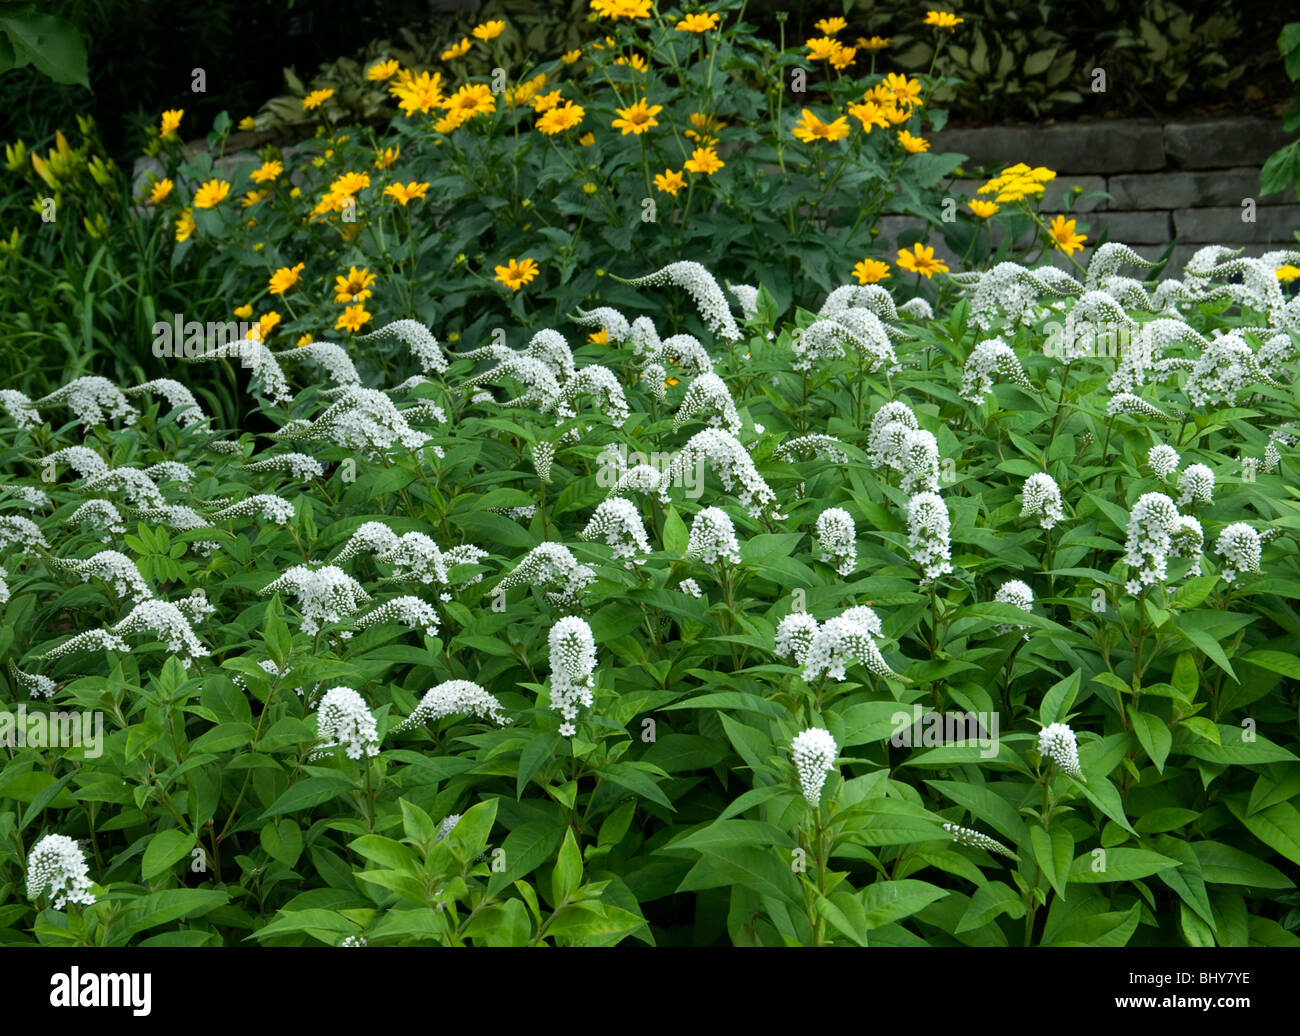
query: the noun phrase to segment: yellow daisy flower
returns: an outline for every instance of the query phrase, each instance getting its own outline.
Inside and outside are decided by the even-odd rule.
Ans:
[[[1000,211],[1000,206],[993,202],[976,199],[968,203],[968,206],[975,215],[984,221]]]
[[[373,295],[370,286],[375,281],[375,275],[369,272],[367,268],[358,269],[352,265],[347,275],[336,275],[334,303],[362,303]]]
[[[163,178],[154,184],[150,193],[149,198],[150,203],[155,205],[159,204],[169,196],[174,186],[173,181],[169,178]]]
[[[827,36],[833,36],[844,30],[847,26],[846,20],[841,17],[834,17],[830,18],[823,18],[814,23],[816,28]]]
[[[230,190],[231,183],[214,178],[203,184],[196,193],[194,199],[194,205],[198,208],[212,208],[225,199]]]
[[[1057,246],[1068,255],[1073,254],[1073,252],[1082,250],[1086,236],[1075,233],[1076,220],[1066,221],[1064,215],[1057,215],[1050,226],[1050,234]]]
[[[829,123],[824,123],[808,109],[804,108],[800,120],[793,129],[793,135],[802,142],[809,143],[819,140],[833,142],[847,137],[849,133],[847,118],[842,116]]]
[[[876,283],[891,276],[889,264],[883,261],[870,258],[866,258],[855,265],[852,272],[860,284],[869,284]]]
[[[899,132],[898,137],[902,145],[907,152],[914,154],[928,151],[930,145],[928,141],[920,137],[914,136],[905,130]]]
[[[898,250],[897,265],[902,269],[920,274],[929,279],[937,272],[948,272],[949,268],[943,261],[935,258],[933,248],[916,242],[911,253],[905,249]]]
[[[693,173],[700,173],[711,175],[726,165],[712,148],[696,148],[693,152],[691,158],[684,163],[684,169]]]
[[[536,277],[540,271],[536,262],[530,258],[524,258],[521,262],[511,257],[505,265],[494,266],[495,278],[513,291],[517,291]]]
[[[258,168],[250,172],[250,178],[253,182],[260,183],[273,181],[283,173],[283,164],[277,160],[265,162]]]
[[[361,304],[348,306],[335,323],[334,328],[356,333],[373,316]]]
[[[676,31],[703,33],[718,27],[719,19],[717,13],[693,13],[685,15],[675,26]]]
[[[426,114],[443,103],[441,73],[436,72],[431,74],[427,71],[403,81],[392,84],[388,92],[398,99],[400,109],[408,116],[417,113]]]
[[[283,295],[298,282],[305,267],[305,263],[299,263],[292,267],[283,267],[276,270],[269,279],[268,290],[271,295]]]
[[[179,128],[184,112],[183,108],[178,110],[167,110],[162,113],[160,121],[160,128],[159,135],[164,138],[175,132]]]
[[[629,107],[615,110],[618,116],[612,123],[613,128],[620,128],[623,135],[634,134],[639,135],[646,132],[653,127],[659,125],[654,116],[663,110],[661,105],[648,105],[646,99],[642,98]]]
[[[545,135],[554,135],[572,128],[580,124],[585,114],[585,108],[567,101],[564,105],[545,112],[538,117],[535,127]]]
[[[430,186],[428,182],[422,183],[412,182],[404,186],[398,183],[390,185],[384,189],[384,194],[390,196],[404,207],[412,200],[417,199],[423,200]]]
[[[472,48],[472,43],[469,37],[463,37],[460,41],[441,53],[441,60],[448,61],[464,56]]]
[[[923,24],[951,31],[958,25],[964,22],[964,19],[948,12],[928,11]]]
[[[475,38],[485,42],[493,39],[500,35],[504,30],[507,23],[503,20],[491,20],[474,27],[470,32]]]
[[[312,91],[302,99],[302,106],[304,110],[309,111],[316,109],[328,99],[333,96],[335,92],[333,88],[325,88]]]
[[[397,59],[391,59],[377,63],[370,67],[367,72],[368,80],[377,82],[386,80],[394,76],[397,72],[400,64]]]
[[[660,191],[675,196],[686,184],[684,178],[681,173],[670,169],[665,169],[664,173],[656,174],[653,180],[654,186]]]

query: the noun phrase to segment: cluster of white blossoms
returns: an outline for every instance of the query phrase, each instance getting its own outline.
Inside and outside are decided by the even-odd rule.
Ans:
[[[976,830],[950,823],[943,823],[943,829],[952,835],[955,844],[977,848],[996,853],[1012,859],[1018,860],[1018,855],[996,840]]]
[[[17,684],[29,692],[33,698],[49,698],[57,688],[54,680],[42,674],[28,673],[21,671],[11,659],[8,664],[9,673]]]
[[[1176,504],[1167,496],[1160,493],[1148,493],[1141,496],[1130,512],[1124,561],[1130,567],[1138,569],[1137,577],[1128,581],[1126,585],[1128,592],[1135,595],[1151,584],[1165,581],[1167,574],[1167,560],[1171,547],[1171,537],[1179,516]]]
[[[1216,544],[1216,552],[1226,560],[1221,574],[1225,581],[1232,583],[1240,572],[1259,572],[1262,553],[1262,544],[1260,534],[1248,524],[1238,522],[1229,525],[1221,531]]]
[[[248,463],[243,466],[244,470],[251,472],[265,472],[280,471],[287,472],[291,477],[305,481],[323,476],[324,472],[323,466],[313,458],[300,452],[286,452],[273,455],[265,459]]]
[[[667,503],[670,486],[686,483],[688,474],[703,463],[712,468],[727,491],[735,494],[742,505],[755,517],[759,517],[765,507],[775,506],[776,495],[758,472],[748,451],[735,437],[720,429],[710,428],[697,433],[675,454],[660,483],[660,499]]]
[[[1018,580],[1010,580],[1003,583],[995,593],[995,603],[1011,605],[1031,614],[1034,598],[1032,590],[1025,582]],[[999,631],[1004,633],[1010,631],[1011,625],[999,625]],[[1018,628],[1025,628],[1023,624],[1018,624]]]
[[[1204,548],[1204,532],[1200,523],[1194,516],[1180,515],[1170,531],[1169,557],[1190,559],[1192,563],[1187,570],[1188,577],[1195,577],[1201,575],[1201,561]]]
[[[561,618],[552,628],[549,635],[551,682],[550,707],[560,713],[564,720],[559,729],[560,736],[573,737],[576,733],[575,721],[581,707],[592,707],[594,700],[594,671],[596,663],[596,647],[591,629],[585,620],[577,617]]]
[[[182,428],[190,428],[200,425],[209,420],[188,387],[173,379],[162,378],[149,381],[135,387],[124,390],[124,396],[131,396],[152,393],[162,396],[177,415],[177,424]]]
[[[711,427],[722,428],[735,437],[740,434],[742,426],[741,421],[731,394],[724,381],[715,372],[709,371],[696,377],[691,383],[674,418],[673,427],[675,431],[693,418],[703,417]]]
[[[1061,492],[1058,485],[1052,477],[1045,473],[1035,473],[1026,479],[1023,489],[1023,504],[1021,514],[1021,518],[1039,516],[1042,529],[1051,530],[1063,517]]]
[[[437,637],[440,623],[436,610],[430,603],[412,595],[404,595],[384,602],[355,621],[359,629],[363,629],[386,622],[395,621],[409,628],[421,630],[429,637]]]
[[[1211,503],[1215,484],[1215,473],[1206,465],[1197,463],[1188,466],[1180,476],[1179,485],[1181,492],[1177,506],[1182,507],[1194,502]]]
[[[992,374],[996,373],[1006,377],[1025,390],[1032,391],[1032,385],[1028,380],[1018,359],[1012,349],[999,339],[986,339],[978,343],[966,361],[959,393],[964,400],[978,405],[993,388]]]
[[[508,574],[497,584],[502,591],[520,585],[536,585],[559,603],[575,604],[581,590],[596,580],[595,572],[588,566],[580,564],[569,549],[562,544],[547,542],[532,548]]]
[[[849,609],[839,616],[820,623],[807,612],[795,612],[784,617],[778,625],[774,638],[774,650],[779,655],[790,658],[803,669],[803,679],[810,682],[825,674],[840,682],[845,681],[847,665],[857,662],[864,664],[872,673],[882,677],[897,676],[881,655],[874,638],[881,635],[882,627],[879,618],[869,606],[858,606]]]
[[[614,496],[602,501],[579,536],[585,540],[600,538],[609,546],[614,557],[624,559],[627,569],[644,561],[651,548],[642,518],[635,505],[627,499]]]
[[[792,759],[797,772],[802,793],[809,805],[818,806],[828,774],[834,771],[834,765],[839,749],[832,735],[824,728],[810,727],[794,737],[791,747]]]
[[[327,377],[340,387],[362,385],[360,377],[346,351],[336,344],[325,342],[315,342],[274,353],[277,357],[294,359],[295,361],[310,360],[325,371]]]
[[[92,577],[101,579],[110,584],[118,597],[130,597],[135,603],[154,597],[153,591],[141,574],[135,563],[127,556],[117,551],[104,550],[85,560],[66,559],[55,557],[50,558],[52,565],[78,573],[84,582],[89,582]]]
[[[450,680],[442,683],[427,691],[411,715],[393,730],[400,731],[424,723],[434,722],[450,715],[468,715],[506,725],[513,723],[512,719],[504,715],[500,702],[479,684],[465,680]]]
[[[931,492],[924,492],[912,496],[907,507],[907,517],[909,532],[908,545],[912,562],[921,568],[923,574],[922,583],[929,583],[951,572],[950,520],[946,504],[938,494]]]
[[[1168,416],[1158,408],[1137,396],[1126,392],[1121,392],[1112,396],[1108,402],[1107,412],[1111,416],[1122,414],[1136,417],[1162,419]]]
[[[668,265],[652,274],[624,282],[635,287],[670,284],[688,291],[702,319],[709,330],[723,340],[738,341],[743,337],[735,322],[724,294],[711,273],[699,263],[690,261],[680,261]]]
[[[323,755],[333,748],[344,746],[347,757],[360,760],[363,756],[373,757],[379,754],[379,738],[376,721],[362,697],[355,690],[344,687],[335,687],[325,692],[320,704],[317,716],[317,729],[319,744],[313,755]]]
[[[109,419],[121,419],[125,425],[135,424],[138,413],[118,387],[106,378],[94,376],[78,377],[67,383],[54,392],[35,401],[32,405],[36,407],[64,406],[72,410],[86,430],[105,423]]]
[[[1246,386],[1254,382],[1275,383],[1260,367],[1256,357],[1249,344],[1234,331],[1212,339],[1196,360],[1185,383],[1184,392],[1195,406],[1234,405],[1238,395]]]
[[[210,652],[199,640],[186,616],[176,604],[152,598],[137,603],[126,617],[109,627],[89,630],[75,635],[37,658],[53,659],[77,652],[98,649],[130,652],[130,647],[123,637],[142,632],[153,633],[164,643],[169,651],[177,655],[184,666],[188,668],[195,658],[207,656]]]
[[[30,398],[18,390],[6,389],[0,391],[0,407],[13,420],[19,429],[30,429],[39,427],[43,422],[38,410],[32,405]]]
[[[224,521],[237,517],[249,517],[256,516],[279,525],[285,525],[294,516],[294,506],[282,498],[273,494],[256,494],[211,513],[210,518],[216,521]]]
[[[1040,732],[1037,751],[1044,757],[1053,761],[1067,774],[1081,781],[1085,779],[1080,767],[1076,735],[1068,725],[1063,723],[1053,723],[1043,728]]]
[[[370,596],[359,583],[337,566],[327,565],[314,569],[301,565],[295,565],[261,589],[261,593],[287,592],[296,599],[298,609],[302,617],[301,630],[308,634],[316,634],[324,624],[340,622],[351,616]]]
[[[808,459],[819,456],[823,457],[832,463],[839,464],[847,462],[849,458],[844,449],[844,444],[838,439],[832,436],[821,434],[809,434],[787,440],[777,447],[773,455],[778,460],[790,462],[796,459]]]
[[[45,552],[49,550],[49,545],[37,525],[31,520],[21,516],[5,515],[0,517],[0,549],[6,549],[12,545],[17,546],[20,553]]]
[[[698,599],[703,597],[702,591],[697,581],[692,578],[686,578],[679,583],[678,588],[680,591],[688,596]]]
[[[886,467],[901,470],[903,461],[903,449],[909,433],[918,430],[917,419],[911,409],[902,401],[892,401],[885,404],[873,415],[868,436],[868,460],[875,469]]]
[[[838,574],[842,576],[848,576],[856,566],[857,559],[856,546],[856,529],[852,516],[842,508],[832,507],[822,511],[816,522],[816,532],[821,552],[820,561],[834,563]]]
[[[144,471],[130,467],[120,467],[103,471],[89,476],[85,479],[84,488],[89,491],[121,492],[132,506],[164,506],[165,499],[159,487]]]
[[[928,431],[919,429],[908,431],[902,441],[899,468],[901,475],[900,487],[904,493],[930,492],[937,493],[939,489],[939,452],[936,437]]]
[[[534,468],[541,482],[548,483],[552,481],[551,472],[556,450],[556,444],[548,442],[539,442],[534,444],[531,451]]]
[[[390,323],[358,339],[363,342],[395,338],[403,343],[425,373],[435,372],[442,373],[447,370],[448,364],[442,349],[433,334],[423,325],[413,319],[402,319]]]
[[[723,559],[737,565],[740,561],[740,548],[734,526],[726,512],[716,507],[707,507],[700,510],[693,519],[689,535],[686,556],[711,565]]]
[[[1174,448],[1162,443],[1152,446],[1148,453],[1147,464],[1155,476],[1163,481],[1168,480],[1169,476],[1176,471],[1180,463],[1180,456]]]
[[[26,892],[28,899],[35,900],[47,892],[53,897],[52,905],[55,910],[62,910],[69,902],[88,906],[96,903],[85,855],[75,840],[63,835],[51,834],[40,839],[31,849],[27,861]]]

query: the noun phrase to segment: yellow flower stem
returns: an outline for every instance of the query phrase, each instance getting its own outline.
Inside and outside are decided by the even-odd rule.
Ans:
[[[1033,221],[1042,229],[1047,236],[1048,240],[1059,246],[1048,224],[1043,220],[1039,214],[1031,209],[1026,201],[1025,209],[1028,213]],[[1074,259],[1073,255],[1061,248],[1060,250],[1065,253],[1067,258],[1081,274],[1086,275],[1087,271],[1078,261]]]

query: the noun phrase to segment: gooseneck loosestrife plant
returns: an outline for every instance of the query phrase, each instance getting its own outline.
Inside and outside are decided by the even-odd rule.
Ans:
[[[275,148],[224,173],[209,156],[186,154],[173,110],[149,149],[164,163],[129,225],[169,252],[209,319],[246,321],[231,341],[70,366],[0,390],[0,627],[7,704],[103,719],[103,742],[15,743],[0,717],[0,944],[92,945],[1294,945],[1299,305],[1293,251],[1252,258],[1215,246],[1156,284],[1153,260],[1118,242],[1086,257],[1075,219],[1048,223],[1036,209],[1055,173],[1019,162],[994,175],[961,216],[971,256],[997,223],[1037,227],[1036,245],[1064,254],[1065,268],[1031,256],[951,271],[923,241],[886,250],[874,227],[899,203],[938,224],[941,184],[963,157],[928,152],[934,77],[880,73],[829,18],[822,37],[764,45],[744,22],[741,3],[683,12],[640,0],[594,0],[600,36],[580,53],[504,68],[504,88],[457,70],[455,47],[437,69],[374,64],[400,112],[386,128],[337,127],[324,82],[302,100],[321,126],[319,151],[297,167]],[[925,24],[942,45],[963,19],[937,11]],[[56,162],[72,192],[78,157]]]

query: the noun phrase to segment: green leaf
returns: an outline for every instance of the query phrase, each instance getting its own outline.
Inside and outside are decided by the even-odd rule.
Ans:
[[[1054,684],[1044,696],[1039,716],[1040,721],[1044,726],[1063,721],[1064,716],[1068,713],[1076,697],[1081,684],[1082,674],[1077,669]]]
[[[1155,874],[1167,868],[1180,866],[1177,861],[1150,850],[1123,848],[1111,848],[1086,854],[1074,860],[1069,872],[1070,883],[1092,884],[1134,880]]]
[[[149,882],[165,872],[176,863],[190,854],[196,843],[194,835],[179,829],[169,829],[153,836],[144,852],[141,869],[143,881]]]
[[[1066,898],[1066,888],[1073,864],[1075,840],[1071,834],[1058,824],[1050,832],[1037,825],[1030,828],[1030,838],[1035,858],[1057,895]]]
[[[295,783],[280,796],[265,813],[263,817],[269,817],[292,813],[302,812],[330,801],[353,789],[353,783],[346,778],[321,776],[308,778]]]
[[[281,817],[275,821],[265,824],[259,834],[260,843],[271,858],[291,868],[295,866],[302,852],[303,846],[303,836],[300,828],[291,818]]]
[[[1164,720],[1150,714],[1141,712],[1131,703],[1126,709],[1132,722],[1132,727],[1139,741],[1159,772],[1163,773],[1164,765],[1170,750],[1173,738]]]
[[[1294,863],[1300,866],[1300,812],[1288,802],[1280,802],[1253,814],[1245,814],[1239,805],[1229,800],[1229,808],[1241,823],[1259,840]]]
[[[560,849],[552,875],[552,902],[557,908],[567,902],[580,885],[582,877],[582,856],[572,829],[566,828],[564,841]]]
[[[493,797],[472,807],[464,813],[446,838],[447,845],[453,857],[463,864],[473,860],[484,851],[496,817],[499,799]]]
[[[688,529],[673,505],[669,504],[666,510],[664,520],[663,542],[665,552],[675,556],[683,556],[688,545],[689,537]]]
[[[40,72],[56,82],[78,84],[90,90],[85,45],[81,35],[72,24],[56,16],[25,11],[18,11],[0,16],[0,30],[6,34],[12,46],[15,64],[20,67],[29,63]]]
[[[934,902],[948,895],[948,891],[926,882],[912,879],[905,879],[896,881],[876,881],[860,892],[858,897],[863,909],[863,920],[867,929],[871,930],[912,915]]]
[[[671,802],[649,774],[629,763],[614,763],[599,768],[594,772],[599,776],[669,809],[674,809]]]

